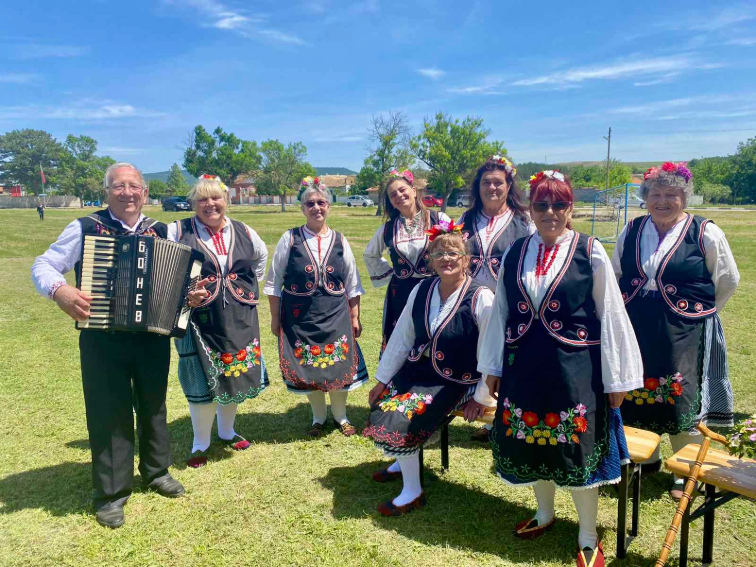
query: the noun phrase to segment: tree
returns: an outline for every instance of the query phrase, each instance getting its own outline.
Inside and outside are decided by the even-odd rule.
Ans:
[[[312,165],[305,161],[307,150],[303,143],[299,142],[290,143],[286,146],[278,140],[268,140],[261,143],[262,164],[261,172],[257,180],[258,189],[263,194],[278,194],[281,198],[281,210],[285,211],[285,197],[296,192],[302,179],[309,175],[316,176],[316,171]]]
[[[19,184],[36,195],[42,192],[43,188],[40,172],[40,165],[43,169],[48,184],[55,183],[57,166],[63,151],[62,147],[49,133],[39,130],[25,129],[12,131],[0,136],[0,183]]]
[[[411,166],[414,160],[408,146],[411,133],[407,117],[401,112],[390,111],[387,117],[382,116],[372,117],[368,133],[371,145],[368,149],[370,153],[363,164],[370,169],[364,173],[371,176],[371,180],[376,178],[379,189],[378,198],[377,216],[383,215],[383,199],[387,174],[393,169],[402,170]]]
[[[225,184],[231,186],[239,174],[248,174],[259,169],[261,162],[260,150],[256,142],[241,140],[233,134],[224,132],[222,128],[218,127],[210,134],[199,124],[190,135],[184,153],[184,168],[197,178],[202,174],[218,175]]]
[[[173,195],[173,192],[171,188],[169,188],[167,184],[160,180],[156,179],[149,182],[149,193],[151,198],[158,199],[160,200],[166,197]]]
[[[186,180],[181,169],[177,163],[174,163],[171,168],[166,184],[167,191],[166,196],[175,195],[179,195],[183,196],[187,194],[189,190],[189,185]]]
[[[381,176],[371,164],[371,159],[369,157],[365,159],[363,167],[361,168],[356,177],[355,182],[352,186],[351,191],[352,194],[365,194],[369,188],[379,186],[381,182]]]
[[[736,154],[730,158],[729,171],[727,178],[727,185],[731,186],[734,203],[747,203],[756,201],[756,138],[751,138],[744,142],[739,143]]]
[[[697,182],[694,177],[695,194],[702,196],[704,200],[704,202],[713,203],[723,202],[729,199],[732,193],[731,188],[723,184],[712,183],[707,181],[701,182]]]
[[[107,156],[101,157],[96,155],[97,141],[86,135],[78,136],[68,135],[64,143],[58,169],[58,184],[61,191],[65,194],[78,196],[82,208],[85,200],[104,200],[103,178],[107,167],[116,161]]]
[[[482,118],[467,117],[461,122],[443,113],[437,113],[434,121],[424,120],[423,131],[410,141],[410,148],[415,157],[430,169],[429,183],[443,198],[442,212],[446,210],[449,194],[457,187],[465,185],[470,181],[476,168],[489,157],[494,154],[507,155],[502,142],[490,142],[486,140],[490,131],[484,128]]]

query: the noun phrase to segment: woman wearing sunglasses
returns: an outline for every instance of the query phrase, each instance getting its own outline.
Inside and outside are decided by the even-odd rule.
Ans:
[[[381,354],[383,353],[405,305],[411,291],[417,284],[433,275],[429,262],[427,229],[441,221],[451,221],[444,213],[426,210],[415,187],[413,174],[409,169],[402,172],[392,170],[386,183],[384,210],[385,222],[376,232],[364,251],[363,257],[374,287],[381,287],[388,284],[383,313]],[[388,251],[391,263],[382,256]]]
[[[485,375],[490,392],[498,392],[498,404],[491,437],[496,471],[507,484],[533,486],[539,507],[535,515],[516,524],[513,534],[525,540],[539,537],[554,524],[554,498],[556,485],[571,490],[579,521],[577,566],[604,566],[604,554],[596,532],[599,485],[619,483],[621,461],[628,458],[619,408],[627,391],[643,385],[639,350],[606,252],[598,241],[570,229],[574,193],[568,180],[558,171],[543,171],[531,178],[530,213],[538,233],[516,241],[505,254],[497,286],[496,305],[481,351],[478,370]]]
[[[272,333],[278,337],[281,373],[289,392],[307,395],[314,416],[307,434],[316,438],[323,434],[327,413],[325,393],[329,393],[334,424],[345,436],[355,435],[356,430],[346,417],[347,393],[361,386],[368,380],[367,370],[356,339],[361,335],[360,310],[360,297],[364,292],[351,248],[343,235],[329,228],[326,221],[330,208],[330,191],[316,178],[307,177],[302,182],[304,190],[300,198],[302,211],[306,218],[306,225],[286,231],[276,246],[264,289],[270,304]]]
[[[485,332],[494,299],[492,290],[476,283],[469,275],[469,255],[461,229],[450,221],[439,223],[429,231],[430,245],[428,249],[431,267],[439,276],[424,280],[412,290],[376,373],[377,384],[369,394],[371,414],[363,435],[372,439],[395,463],[373,475],[374,481],[381,482],[403,479],[403,489],[397,497],[378,506],[379,513],[388,516],[397,516],[425,506],[426,500],[420,482],[419,450],[451,412],[472,397],[480,377],[476,370],[479,341]]]

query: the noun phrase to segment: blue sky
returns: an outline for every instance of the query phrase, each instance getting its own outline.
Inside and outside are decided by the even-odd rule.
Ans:
[[[603,160],[606,129],[613,127],[612,155],[624,161],[681,159],[734,153],[738,142],[756,135],[756,2],[721,5],[709,1],[563,2],[513,2],[481,0],[329,0],[277,1],[204,0],[40,1],[10,2],[2,10],[4,35],[0,39],[0,132],[23,128],[45,129],[62,141],[68,133],[90,135],[99,141],[101,154],[134,162],[147,171],[165,170],[180,160],[187,133],[198,123],[211,130],[219,125],[245,139],[305,142],[312,165],[359,168],[366,154],[367,130],[371,116],[398,109],[406,114],[417,132],[424,118],[440,110],[457,117],[482,116],[494,139],[503,140],[514,161]]]

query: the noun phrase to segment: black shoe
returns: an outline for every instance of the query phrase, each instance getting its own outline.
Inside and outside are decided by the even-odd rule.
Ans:
[[[147,486],[147,490],[153,490],[162,496],[170,498],[174,498],[182,496],[185,494],[185,490],[182,484],[168,473],[154,480]]]
[[[96,520],[101,525],[113,529],[121,527],[125,522],[125,518],[122,504],[108,504],[96,511]]]
[[[662,462],[661,459],[655,462],[641,465],[641,471],[643,475],[658,473],[661,469]]]

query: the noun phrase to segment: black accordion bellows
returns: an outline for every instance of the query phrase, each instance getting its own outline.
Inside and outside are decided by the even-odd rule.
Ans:
[[[148,236],[100,236],[86,234],[84,238],[79,285],[82,291],[93,297],[88,320],[75,323],[78,329],[93,329],[111,331],[140,331],[180,337],[186,333],[191,311],[186,302],[186,295],[196,284],[200,276],[203,256],[186,245]]]

